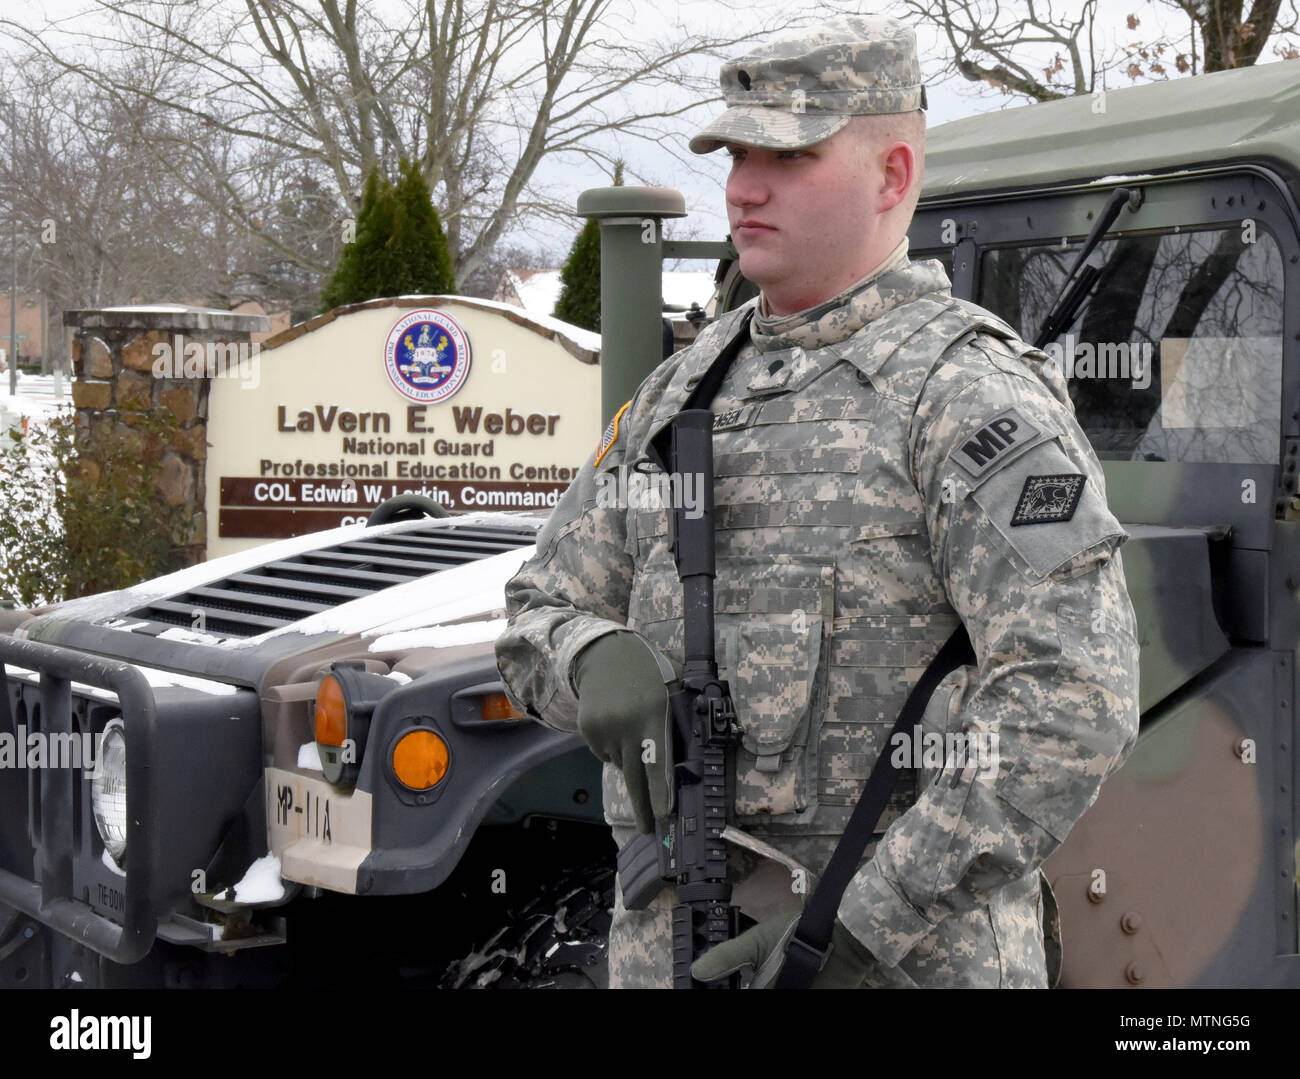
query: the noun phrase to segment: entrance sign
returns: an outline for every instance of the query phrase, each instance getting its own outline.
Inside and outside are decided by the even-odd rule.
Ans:
[[[269,339],[257,353],[258,379],[211,380],[206,471],[207,552],[211,558],[265,541],[363,521],[380,502],[400,493],[421,493],[453,511],[523,509],[544,512],[555,505],[600,436],[599,336],[556,320],[534,317],[505,304],[460,297],[404,297],[339,308]]]

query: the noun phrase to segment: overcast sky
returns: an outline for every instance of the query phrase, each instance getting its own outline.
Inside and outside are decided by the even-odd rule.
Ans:
[[[721,238],[727,226],[721,197],[727,157],[721,152],[701,157],[686,152],[688,138],[723,107],[720,102],[668,122],[662,145],[612,135],[603,148],[628,160],[629,181],[672,186],[683,192],[690,216],[670,229],[669,235]],[[690,31],[734,25],[739,18],[754,18],[753,12],[813,20],[825,17],[829,4],[798,0],[659,0],[653,8],[636,0],[626,0],[615,31],[633,40],[662,36],[667,26],[679,23]],[[959,78],[937,78],[948,58],[948,45],[935,28],[918,27],[923,74],[927,82],[930,126],[986,111],[1023,105],[1021,101]],[[1148,42],[1162,34],[1185,34],[1187,20],[1148,0],[1100,0],[1097,26],[1099,53],[1114,52],[1120,44],[1138,41]],[[101,21],[92,0],[0,0],[6,14],[34,24],[44,17],[59,19],[70,29],[86,29]],[[582,190],[610,182],[608,176],[587,162],[571,159],[545,161],[534,179],[570,205]],[[571,225],[553,222],[526,224],[511,238],[564,255],[581,222],[575,218]],[[890,5],[840,5],[841,12],[890,13]],[[365,7],[373,12],[397,11],[401,0],[371,0]],[[701,58],[699,71],[716,80],[717,62]],[[648,90],[630,89],[629,105],[643,103]],[[1002,11],[1026,8],[1024,0],[1002,3]],[[1057,4],[1072,17],[1077,17],[1078,3]],[[1127,15],[1139,16],[1139,28],[1130,31],[1125,24]],[[1051,60],[1051,47],[1037,51],[1044,67]],[[1111,79],[1111,88],[1129,84],[1128,78]],[[1039,12],[1051,9],[1040,2]],[[223,0],[201,0],[217,5]]]
[[[636,140],[620,140],[617,147],[641,182],[674,187],[684,194],[689,216],[669,227],[668,235],[721,238],[728,230],[722,194],[728,159],[723,152],[699,156],[686,151],[687,139],[725,106],[718,102],[696,111],[692,120],[682,119],[668,142],[676,152]],[[1025,101],[955,76],[939,78],[950,57],[950,45],[936,27],[918,26],[918,42],[928,99],[927,123],[931,128],[956,119],[1005,108],[1024,107]],[[1098,56],[1116,52],[1122,44],[1185,34],[1187,20],[1148,0],[1100,0],[1097,23]],[[574,200],[585,187],[607,184],[608,178],[555,164],[539,169],[538,180],[569,191]],[[710,24],[736,15],[728,4],[715,0],[679,0],[669,8],[682,14],[688,23]],[[569,233],[551,223],[521,230],[535,245],[563,251],[580,223],[576,221]],[[761,10],[774,10],[811,19],[823,17],[828,5],[807,0],[769,0]],[[889,4],[861,4],[855,9],[862,13],[898,14]],[[1057,6],[1075,19],[1079,4],[1040,4],[1036,6],[1040,14]],[[1055,47],[1035,46],[1031,54],[1041,58],[1044,67],[1050,62]],[[1024,0],[1001,3],[1003,12],[1027,9]],[[1128,15],[1138,16],[1139,28],[1130,31],[1125,20]],[[1132,84],[1130,79],[1111,79],[1111,89]],[[716,79],[718,63],[707,61],[710,77]],[[855,11],[852,5],[840,5],[843,10]]]

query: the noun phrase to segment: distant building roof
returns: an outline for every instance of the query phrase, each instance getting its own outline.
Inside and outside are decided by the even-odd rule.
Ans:
[[[560,269],[513,269],[507,271],[495,294],[495,300],[519,307],[532,316],[551,317],[561,291]],[[713,271],[668,271],[663,274],[663,298],[666,306],[687,309],[694,303],[711,313],[714,287]]]
[[[530,314],[549,316],[553,313],[562,288],[560,270],[511,270],[507,272],[515,294],[513,298],[502,297],[503,301],[514,303]]]

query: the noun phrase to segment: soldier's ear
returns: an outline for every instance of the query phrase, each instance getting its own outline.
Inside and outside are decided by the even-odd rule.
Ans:
[[[880,149],[881,180],[875,193],[876,209],[880,214],[891,210],[906,200],[916,180],[919,163],[914,149],[906,142],[898,141]]]

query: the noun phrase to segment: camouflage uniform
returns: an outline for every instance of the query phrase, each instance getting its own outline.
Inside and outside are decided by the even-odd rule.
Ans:
[[[942,682],[925,716],[932,731],[996,743],[997,761],[916,760],[895,790],[877,842],[843,898],[838,917],[876,959],[867,986],[1039,986],[1046,984],[1039,866],[1092,801],[1137,738],[1137,643],[1117,547],[1126,536],[1106,507],[1103,472],[1077,424],[1058,370],[989,313],[955,302],[940,264],[908,261],[905,240],[868,278],[814,309],[779,318],[755,314],[747,343],[714,399],[717,654],[745,732],[735,758],[734,826],[779,853],[786,867],[735,849],[736,902],[755,919],[798,908],[837,841],[911,685],[962,619],[979,661]],[[571,486],[538,537],[537,554],[506,587],[510,626],[496,645],[502,679],[517,702],[558,730],[577,730],[574,660],[594,639],[631,627],[680,664],[682,596],[668,540],[669,512],[633,487],[632,505],[619,501],[650,434],[675,413],[738,325],[741,312],[732,312],[651,374]],[[618,898],[611,938],[611,985],[670,985],[670,887],[644,912],[628,912]],[[605,814],[621,847],[635,832],[619,770],[605,766]]]

